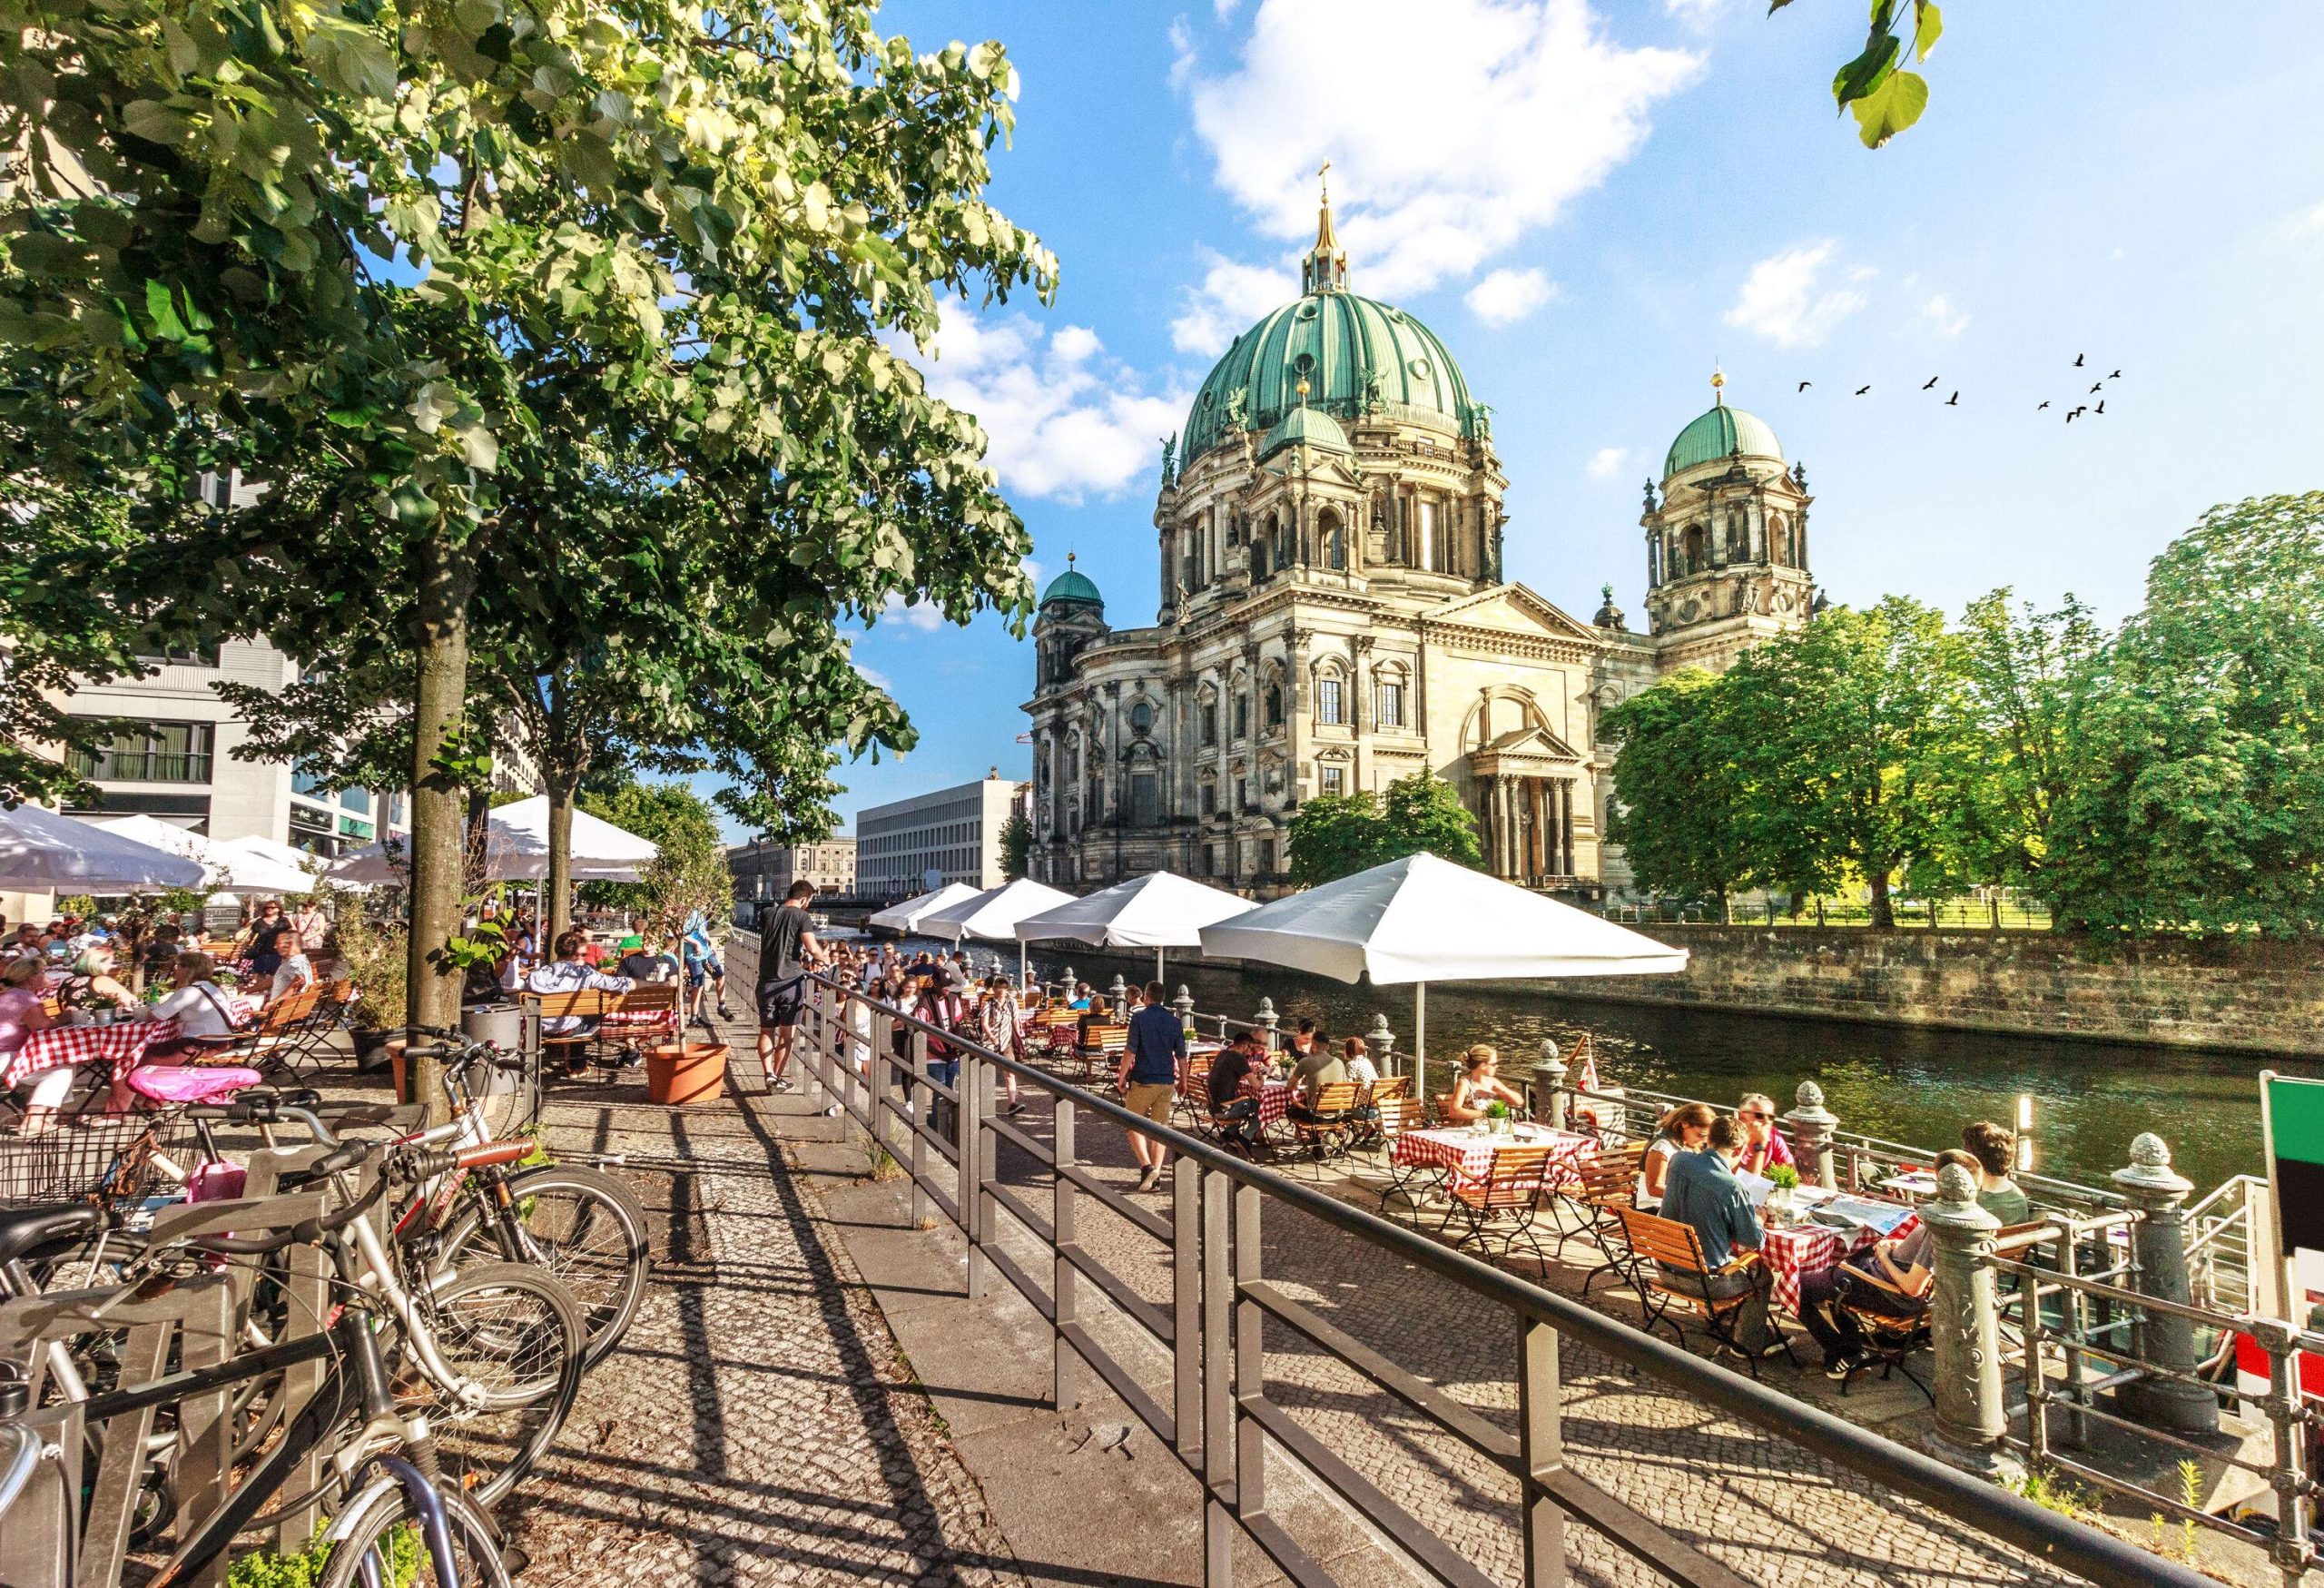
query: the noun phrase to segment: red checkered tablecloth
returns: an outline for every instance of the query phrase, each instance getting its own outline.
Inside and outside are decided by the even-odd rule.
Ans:
[[[57,1027],[32,1033],[0,1070],[0,1088],[13,1088],[34,1076],[57,1068],[103,1060],[110,1063],[116,1079],[135,1066],[152,1046],[175,1039],[179,1029],[175,1020],[120,1021],[113,1024]]]
[[[1244,1090],[1246,1094],[1256,1097],[1260,1104],[1258,1120],[1263,1130],[1285,1119],[1295,1092],[1290,1082],[1275,1079],[1246,1080]]]
[[[1845,1232],[1819,1224],[1810,1222],[1766,1230],[1762,1255],[1768,1267],[1773,1298],[1796,1317],[1799,1309],[1802,1275],[1827,1268],[1866,1249],[1882,1238],[1866,1227]],[[1900,1224],[1891,1235],[1900,1237],[1909,1234],[1919,1223],[1915,1215]]]
[[[1409,1168],[1443,1168],[1462,1179],[1482,1180],[1490,1175],[1494,1156],[1502,1149],[1547,1145],[1554,1149],[1550,1171],[1552,1185],[1575,1177],[1582,1164],[1596,1155],[1599,1144],[1594,1137],[1538,1127],[1524,1134],[1497,1135],[1480,1133],[1462,1127],[1404,1130],[1396,1136],[1391,1155],[1393,1165]]]

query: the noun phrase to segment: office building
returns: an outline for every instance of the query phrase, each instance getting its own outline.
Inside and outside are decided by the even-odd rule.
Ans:
[[[857,817],[856,860],[859,892],[868,898],[891,902],[954,882],[986,889],[1002,883],[1001,830],[1017,804],[1019,784],[994,772],[983,780],[868,809]]]

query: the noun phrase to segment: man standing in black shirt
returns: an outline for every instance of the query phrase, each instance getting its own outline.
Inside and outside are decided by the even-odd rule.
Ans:
[[[757,996],[759,1024],[756,1046],[772,1088],[779,1092],[793,1090],[785,1074],[795,1029],[803,1016],[806,995],[806,972],[820,962],[822,951],[806,907],[816,889],[812,882],[801,879],[791,886],[783,906],[762,922]]]

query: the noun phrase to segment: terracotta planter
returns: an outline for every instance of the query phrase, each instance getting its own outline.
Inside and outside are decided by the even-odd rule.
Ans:
[[[679,1106],[716,1101],[723,1097],[729,1049],[726,1044],[696,1042],[659,1045],[648,1049],[645,1059],[649,1102]]]

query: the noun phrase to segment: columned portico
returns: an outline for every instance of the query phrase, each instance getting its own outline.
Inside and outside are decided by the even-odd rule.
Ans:
[[[1469,761],[1482,850],[1489,871],[1495,876],[1531,887],[1566,887],[1577,875],[1577,784],[1588,774],[1579,761],[1491,750],[1471,754]]]

